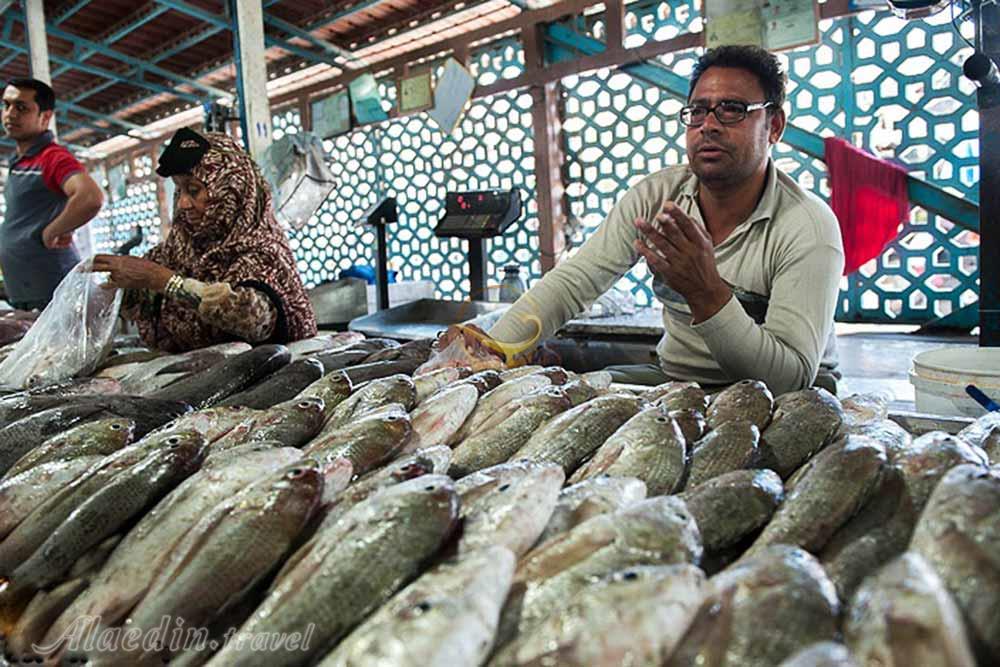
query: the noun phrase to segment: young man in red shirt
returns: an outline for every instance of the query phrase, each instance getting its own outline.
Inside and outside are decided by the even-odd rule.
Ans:
[[[80,257],[72,243],[73,232],[97,215],[103,203],[103,193],[84,168],[66,148],[57,144],[48,128],[54,110],[55,96],[48,84],[32,79],[11,80],[3,91],[2,121],[6,134],[16,142],[17,152],[10,162],[8,179],[4,189],[6,212],[0,228],[0,264],[9,303],[16,308],[28,310],[44,308],[61,280],[79,261]]]

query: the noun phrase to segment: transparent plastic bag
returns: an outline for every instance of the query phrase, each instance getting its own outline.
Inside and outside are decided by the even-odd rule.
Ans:
[[[73,377],[90,375],[103,360],[110,348],[116,326],[122,295],[119,289],[112,290],[101,287],[106,279],[105,275],[90,272],[92,259],[88,258],[80,262],[63,280],[56,289],[51,302],[41,313],[29,331],[0,365],[0,386],[21,389],[27,389],[57,383]]]

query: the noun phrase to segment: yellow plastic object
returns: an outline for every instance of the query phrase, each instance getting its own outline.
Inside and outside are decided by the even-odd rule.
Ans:
[[[525,320],[536,324],[536,332],[530,340],[516,343],[505,343],[495,339],[475,328],[461,325],[455,325],[464,335],[471,335],[488,348],[496,352],[504,357],[506,366],[510,368],[522,365],[526,362],[516,357],[534,346],[541,336],[542,328],[541,320],[537,316],[531,315],[525,315]]]

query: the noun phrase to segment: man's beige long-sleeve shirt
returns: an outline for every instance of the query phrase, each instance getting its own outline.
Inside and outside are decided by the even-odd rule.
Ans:
[[[657,349],[663,371],[669,376],[715,386],[749,378],[763,380],[776,395],[807,387],[814,381],[821,359],[834,360],[833,319],[844,257],[838,222],[830,208],[819,197],[805,191],[769,161],[765,190],[754,212],[714,249],[718,270],[735,295],[715,316],[695,325],[685,299],[654,275],[654,292],[662,304],[665,333]],[[542,322],[541,341],[585,309],[613,285],[640,259],[632,243],[639,237],[633,223],[636,218],[653,219],[666,201],[673,201],[698,224],[705,225],[697,202],[697,178],[686,164],[652,174],[630,189],[615,206],[605,221],[572,257],[562,262],[526,293],[489,332],[495,339],[509,343],[531,340],[538,331],[532,315]]]

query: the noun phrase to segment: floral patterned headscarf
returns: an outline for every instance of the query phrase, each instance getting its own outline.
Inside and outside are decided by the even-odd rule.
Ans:
[[[297,271],[286,235],[274,216],[270,191],[253,159],[227,134],[209,133],[205,135],[211,146],[189,174],[206,185],[208,200],[205,212],[195,220],[178,208],[175,196],[172,228],[164,241],[150,250],[146,257],[182,275],[205,282],[228,282],[233,288],[244,286],[259,289],[270,297],[278,309],[278,321],[271,342],[288,342],[313,336],[317,330],[314,313]],[[232,339],[229,335],[201,321],[193,308],[164,299],[156,321],[140,320],[140,332],[147,343],[169,351],[197,348]]]

